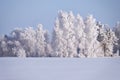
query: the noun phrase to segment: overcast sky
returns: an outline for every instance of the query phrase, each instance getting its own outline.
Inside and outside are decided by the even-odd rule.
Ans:
[[[0,34],[4,34],[7,33],[7,34],[16,27],[20,27],[24,28],[29,26],[36,27],[36,25],[40,23],[43,24],[44,28],[49,30],[51,32],[54,25],[55,17],[57,17],[57,14],[58,10],[71,11],[76,15],[78,13],[85,18],[88,14],[93,14],[97,21],[100,21],[105,24],[109,24],[112,28],[118,20],[119,22],[120,20],[120,4],[119,6],[120,0],[0,0]]]

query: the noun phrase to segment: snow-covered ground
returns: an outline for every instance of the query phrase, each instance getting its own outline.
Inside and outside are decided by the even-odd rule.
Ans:
[[[81,58],[83,59],[79,58],[0,58],[0,80],[120,80],[120,58]]]

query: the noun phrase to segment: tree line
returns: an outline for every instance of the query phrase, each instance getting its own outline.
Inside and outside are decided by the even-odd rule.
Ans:
[[[72,12],[59,11],[58,13],[58,17],[56,18],[51,39],[48,31],[44,29],[43,28],[42,24],[37,25],[37,29],[33,29],[32,27],[24,28],[26,29],[17,28],[12,31],[11,32],[9,35],[6,35],[0,36],[0,56],[3,57],[110,57],[119,56],[120,54],[120,25],[119,21],[112,30],[109,26],[110,25],[103,24],[98,21],[91,15],[88,15],[84,20],[79,14],[75,16]]]

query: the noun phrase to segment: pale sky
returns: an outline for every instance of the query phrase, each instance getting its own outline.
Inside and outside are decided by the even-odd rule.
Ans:
[[[19,27],[23,28],[31,26],[35,28],[37,25],[38,24],[43,24],[44,28],[50,31],[51,32],[54,26],[55,19],[57,16],[57,14],[58,10],[71,11],[76,15],[78,13],[85,18],[88,14],[93,14],[97,21],[100,21],[105,24],[109,24],[112,28],[118,20],[119,22],[120,20],[120,4],[119,6],[120,0],[0,0],[0,35],[3,34],[10,33],[14,28]]]

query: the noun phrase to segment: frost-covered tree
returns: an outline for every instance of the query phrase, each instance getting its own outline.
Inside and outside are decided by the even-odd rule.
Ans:
[[[3,36],[0,36],[0,57],[3,56],[3,52],[2,47]]]
[[[12,54],[13,54],[18,57],[26,57],[26,55],[25,51],[21,45],[19,41],[15,41],[13,42],[14,46],[12,49]]]
[[[85,19],[87,20],[83,20],[81,16],[79,15],[77,15],[77,17],[74,16],[72,12],[66,13],[68,12],[60,11],[58,14],[58,18],[56,19],[55,26],[53,32],[52,44],[53,52],[54,52],[56,56],[67,57],[99,57],[108,56],[112,55],[113,47],[114,43],[115,45],[115,40],[116,40],[113,32],[111,31],[113,30],[108,30],[104,28],[101,24],[96,22],[96,21],[91,14]],[[111,36],[110,38],[108,37]]]
[[[46,56],[45,49],[46,44],[45,39],[45,35],[44,37],[45,31],[43,30],[43,26],[40,24],[39,24],[37,29],[36,32],[36,50],[35,48],[37,56]]]
[[[119,52],[119,56],[120,54],[120,22],[117,22],[116,26],[112,29],[114,30],[116,37],[118,38],[117,42],[119,44],[115,46],[115,53]]]
[[[52,54],[53,50],[51,44],[50,37],[49,39],[50,36],[48,31],[45,31],[44,35],[45,39],[45,44],[46,42],[45,47],[45,52],[47,57],[52,57]]]
[[[104,57],[104,52],[105,52],[104,48],[105,50],[103,42],[105,37],[106,36],[105,31],[104,25],[99,22],[96,23],[96,24],[99,28],[98,27],[98,32],[97,41],[98,39],[100,46],[99,44],[98,50],[99,48],[99,53],[96,55],[99,57]]]
[[[108,25],[104,25],[98,24],[99,26],[99,34],[97,40],[100,42],[101,46],[99,49],[103,48],[102,49],[101,52],[101,56],[105,56],[110,57],[108,56],[113,56],[113,51],[114,45],[116,45],[117,38],[116,37],[114,33],[109,27]]]
[[[60,11],[58,14],[58,18],[56,19],[55,26],[53,34],[53,38],[52,42],[53,40],[52,45],[55,53],[59,55],[57,56],[66,57],[72,57],[76,55],[77,54],[75,44],[76,40],[75,42],[76,38],[75,40],[75,35],[74,28],[75,18],[72,12],[66,13],[68,12]],[[59,45],[56,45],[57,44]]]
[[[66,25],[66,28],[64,32],[69,32],[63,36],[67,36],[67,38],[65,37],[67,41],[67,45],[68,57],[73,57],[77,56],[76,45],[75,31],[75,18],[72,12],[69,12],[67,17],[67,21],[68,25]]]
[[[36,36],[35,32],[32,27],[29,27],[25,29],[23,34],[22,35],[22,42],[21,42],[23,46],[26,51],[26,53],[28,57],[31,56],[36,56],[35,49],[35,47],[34,49],[36,41],[35,34]]]
[[[0,52],[1,52],[0,56],[10,56],[8,57],[12,56],[10,57],[14,56],[21,57],[25,57],[26,55],[26,54],[19,41],[17,41],[12,37],[9,36],[9,38],[6,34],[0,42]]]
[[[99,44],[98,40],[97,42],[98,30],[97,32],[98,26],[96,24],[96,20],[94,19],[92,15],[90,15],[86,18],[85,23],[85,36],[86,34],[85,39],[85,55],[88,57],[97,57],[97,54],[99,50],[98,51]]]
[[[85,34],[84,29],[85,31],[85,26],[83,18],[78,14],[76,18],[75,27],[74,31],[75,30],[76,44],[76,46],[75,46],[77,50],[78,57],[85,57],[84,53],[85,53],[84,49],[85,51]]]
[[[43,29],[41,23],[39,26],[38,24],[37,30],[35,30],[31,27],[30,27],[23,29],[17,28],[11,32],[11,35],[7,36],[6,34],[5,36],[0,38],[0,56],[10,56],[25,57],[34,57],[45,56],[49,55],[51,50],[52,50],[48,40],[45,40],[49,38],[48,32],[44,30]]]
[[[37,55],[35,53],[35,46],[36,40],[35,36],[36,34],[35,30],[31,27],[27,27],[29,28],[21,29],[16,29],[13,31],[11,32],[13,33],[11,33],[14,39],[18,41],[19,41],[19,42],[23,48],[25,50],[27,58],[28,57]]]
[[[0,41],[0,56],[10,56],[9,53],[7,42],[8,41],[4,38],[6,37],[2,37]]]
[[[61,56],[61,57],[66,54],[64,52],[64,46],[65,48],[64,43],[66,43],[66,42],[63,37],[62,34],[63,36],[63,32],[60,28],[59,21],[60,20],[56,19],[55,26],[53,31],[52,44],[53,52],[53,56]]]
[[[112,28],[111,30],[108,26],[106,29],[105,35],[106,33],[105,39],[104,37],[105,41],[106,42],[104,42],[106,47],[104,48],[107,48],[103,50],[105,50],[105,52],[104,56],[113,56],[113,48],[116,43],[117,39],[113,31],[112,32]],[[105,25],[105,27],[106,27],[106,26]]]
[[[42,24],[37,25],[37,29],[33,29],[32,27],[24,28],[26,29],[17,28],[12,31],[11,34],[7,35],[0,36],[0,56],[5,56],[14,57],[12,56],[21,57],[104,57],[119,56],[115,54],[113,53],[117,53],[119,49],[119,54],[120,56],[120,23],[118,22],[116,26],[113,30],[114,30],[114,32],[106,25],[100,23],[95,20],[92,15],[87,16],[85,20],[78,14],[77,16],[74,16],[72,12],[59,11],[58,14],[58,16],[55,21],[55,25],[53,29],[53,32],[51,41],[50,42],[49,36],[50,36],[47,30],[44,30]],[[116,37],[117,35],[117,39]]]

